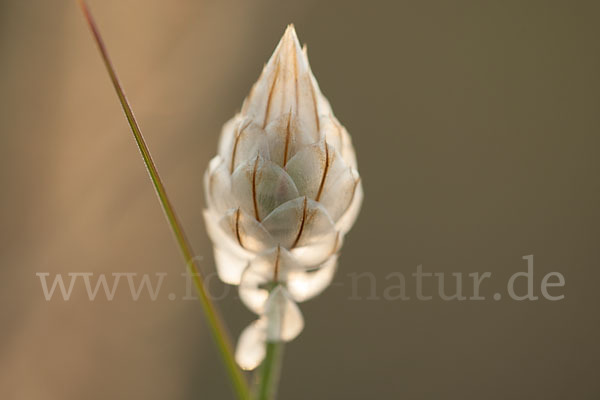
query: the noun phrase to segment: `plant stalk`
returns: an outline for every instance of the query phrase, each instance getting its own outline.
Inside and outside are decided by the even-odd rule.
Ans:
[[[215,306],[209,297],[204,286],[204,281],[199,269],[196,259],[181,224],[169,199],[167,193],[130,105],[127,99],[108,55],[107,51],[95,22],[84,0],[79,0],[80,5],[101,54],[102,58],[126,116],[136,142],[151,179],[158,198],[186,264],[188,271],[192,278],[205,314],[207,321],[239,399],[250,400],[248,385],[244,376],[235,361],[230,338],[222,319]]]
[[[284,346],[284,342],[266,342],[266,355],[258,373],[258,378],[256,395],[255,400],[274,400],[276,397],[282,363]]]

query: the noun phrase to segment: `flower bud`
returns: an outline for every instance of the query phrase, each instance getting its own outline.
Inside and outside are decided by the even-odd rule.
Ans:
[[[329,103],[322,94],[309,66],[306,49],[301,49],[294,28],[290,25],[243,105],[241,111],[223,127],[216,157],[211,160],[204,181],[207,207],[204,212],[208,232],[214,244],[215,260],[219,277],[226,283],[240,285],[240,298],[260,318],[242,332],[235,357],[243,368],[252,369],[263,359],[265,341],[290,341],[299,334],[303,326],[303,319],[296,303],[316,296],[329,285],[335,272],[338,252],[344,237],[355,221],[362,201],[362,189],[351,139],[346,130],[334,116]]]

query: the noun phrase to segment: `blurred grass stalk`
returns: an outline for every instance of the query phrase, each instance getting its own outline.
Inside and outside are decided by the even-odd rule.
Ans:
[[[256,400],[271,400],[276,398],[283,356],[284,342],[267,342],[266,347],[266,355],[258,372],[257,378],[255,397]]]
[[[166,191],[129,103],[122,88],[100,34],[91,13],[84,0],[78,0],[81,8],[98,47],[105,65],[131,128],[134,137],[148,171],[161,205],[187,266],[188,271],[193,280],[214,338],[224,362],[230,378],[238,397],[242,400],[250,400],[250,395],[248,385],[246,380],[235,361],[230,338],[222,319],[215,306],[207,294],[202,277],[192,250],[182,226],[168,197]],[[273,374],[267,373],[267,384],[272,385]]]

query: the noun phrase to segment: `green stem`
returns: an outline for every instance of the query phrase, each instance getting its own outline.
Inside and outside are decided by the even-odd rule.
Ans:
[[[280,375],[283,356],[284,342],[267,342],[266,347],[266,355],[259,371],[256,396],[256,400],[275,400]]]
[[[92,16],[84,0],[78,0],[93,35],[130,126],[134,137],[148,171],[161,205],[187,266],[188,271],[192,278],[214,338],[228,372],[236,393],[241,400],[246,400],[250,399],[249,391],[247,383],[233,356],[231,341],[221,317],[205,289],[202,276],[198,267],[197,262],[180,222],[170,201],[157,169],[151,157],[150,152],[128,101],[122,88],[100,34]]]

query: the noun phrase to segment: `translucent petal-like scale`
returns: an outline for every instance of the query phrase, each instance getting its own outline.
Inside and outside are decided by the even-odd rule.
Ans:
[[[239,338],[235,354],[236,361],[243,370],[251,370],[256,368],[261,363],[265,356],[266,352],[266,320],[260,319],[253,322],[243,330]]]
[[[308,58],[307,47],[306,44],[302,50],[303,59],[307,67],[311,81],[312,86],[316,105],[316,107],[318,110],[318,114],[319,116],[332,114],[332,110],[328,100],[322,94],[318,83],[312,72]]]
[[[306,147],[293,156],[286,165],[286,170],[295,183],[299,193],[302,196],[306,196],[310,199],[316,199],[328,161],[324,143],[320,142]]]
[[[214,249],[214,256],[218,275],[221,280],[227,284],[238,285],[240,282],[242,274],[248,265],[249,263],[248,259],[237,257],[235,254],[220,247],[216,246]]]
[[[288,272],[286,287],[292,298],[297,302],[303,302],[318,295],[328,287],[332,281],[337,267],[337,255],[334,255],[313,271],[307,271],[299,269],[292,270]]]
[[[233,146],[234,139],[238,133],[239,128],[240,124],[247,124],[251,122],[251,119],[245,117],[240,114],[237,114],[231,119],[225,123],[222,129],[218,145],[218,155],[225,160],[229,158],[231,154]]]
[[[355,169],[357,168],[357,162],[351,138],[347,131],[332,114],[325,116],[321,116],[321,129],[325,136],[327,143],[335,147],[336,149],[341,155],[347,165]]]
[[[237,203],[232,193],[231,178],[225,161],[219,156],[215,156],[211,161],[208,169],[205,174],[205,185],[206,191],[205,195],[208,207],[220,213],[223,213],[229,209],[235,207]]]
[[[204,210],[204,217],[207,230],[209,235],[214,244],[214,251],[216,267],[219,278],[226,283],[235,285],[239,284],[243,272],[249,261],[255,257],[253,253],[246,250],[241,247],[221,229],[216,215],[210,211]]]
[[[350,206],[354,196],[356,186],[358,182],[358,178],[353,169],[347,166],[337,151],[334,154],[334,159],[328,171],[319,201],[327,211],[333,221],[338,221]]]
[[[304,269],[296,260],[294,256],[284,248],[278,247],[263,253],[250,262],[243,274],[240,281],[239,292],[240,298],[249,309],[258,314],[262,314],[265,310],[265,305],[269,296],[269,292],[275,284],[279,284],[286,285],[290,271]]]
[[[220,222],[223,217],[211,210],[208,209],[203,212],[207,232],[213,243],[217,247],[219,247],[226,251],[233,253],[238,258],[250,259],[254,257],[254,253],[240,246],[236,238],[232,237],[220,226]],[[234,208],[229,212],[235,212]]]
[[[340,231],[343,234],[347,233],[350,229],[354,223],[358,215],[360,208],[362,204],[363,194],[362,184],[359,179],[356,185],[351,203],[346,211],[342,216],[336,223],[336,229]]]
[[[306,269],[309,269],[322,263],[339,250],[341,246],[343,238],[339,231],[333,230],[330,233],[320,236],[318,240],[315,240],[309,243],[305,243],[292,249],[291,251],[297,263],[301,265]]]
[[[288,249],[307,245],[321,239],[334,231],[334,227],[333,222],[323,207],[318,203],[305,197],[288,201],[275,209],[265,218],[262,224],[272,237],[275,242]]]
[[[254,215],[257,220],[261,220],[277,207],[285,202],[298,197],[298,191],[292,179],[281,167],[274,163],[259,156],[257,156],[238,167],[233,174],[231,179],[234,193],[237,202],[243,211],[250,215]]]
[[[304,327],[304,320],[298,306],[292,299],[283,286],[277,286],[270,292],[269,297],[265,305],[264,317],[266,318],[267,330],[267,341],[282,341],[287,342],[292,340],[298,336]]]
[[[225,214],[219,221],[219,225],[229,238],[238,244],[244,250],[257,253],[273,247],[277,245],[276,241],[269,233],[262,224],[239,208],[228,210]]]
[[[246,122],[240,125],[238,131],[233,140],[232,147],[227,154],[225,158],[232,174],[240,164],[246,163],[249,159],[253,159],[258,155],[265,159],[269,159],[269,145],[264,130],[253,122]]]
[[[319,141],[320,137],[319,133],[315,131],[311,134],[307,134],[308,131],[303,122],[295,111],[291,110],[290,111],[273,120],[266,128],[267,139],[269,146],[271,160],[280,166],[285,167],[290,159],[299,151],[309,145]]]

